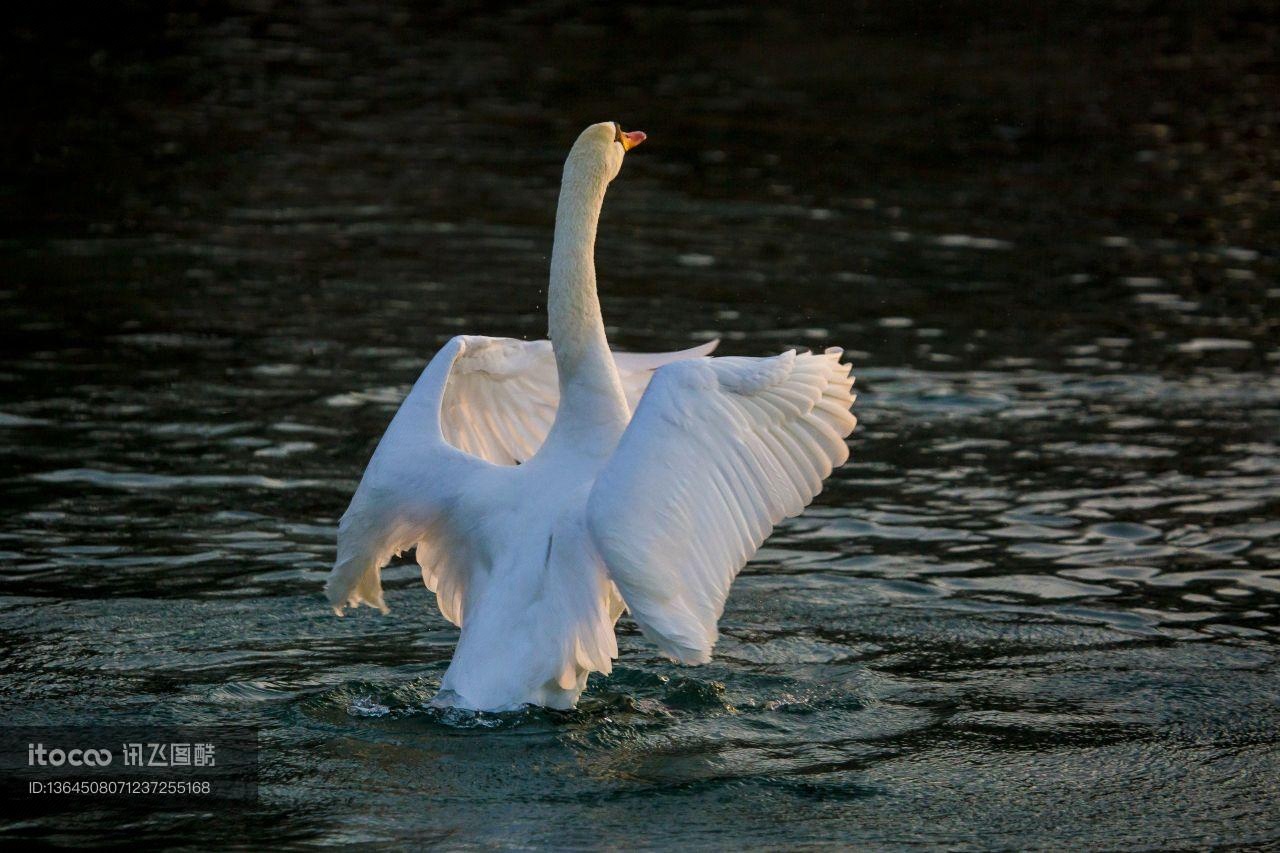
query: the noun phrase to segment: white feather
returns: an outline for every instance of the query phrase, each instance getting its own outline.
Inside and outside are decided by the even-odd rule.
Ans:
[[[589,530],[627,606],[646,636],[671,658],[691,665],[709,660],[731,581],[780,520],[799,513],[821,489],[822,480],[848,457],[844,439],[856,422],[848,410],[853,401],[849,371],[836,350],[820,355],[786,353],[767,359],[702,359],[670,365],[658,372],[612,458],[596,479],[587,507]],[[836,403],[843,417],[816,406],[824,395]]]

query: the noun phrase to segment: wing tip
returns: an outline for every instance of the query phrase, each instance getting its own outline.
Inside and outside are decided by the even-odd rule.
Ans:
[[[658,648],[663,656],[677,664],[690,667],[704,665],[710,662],[712,657],[710,649],[693,649],[676,645],[663,645]]]
[[[379,614],[385,616],[390,614],[390,608],[382,601],[375,602],[353,597],[339,604],[331,604],[331,610],[334,615],[339,618],[345,618],[346,612],[346,608],[350,607],[354,610],[358,609],[361,604],[371,607],[378,610]]]
[[[346,608],[358,609],[361,604],[377,609],[382,616],[390,613],[390,609],[385,602],[380,586],[371,594],[362,593],[359,587],[359,582],[353,587],[349,589],[340,589],[335,575],[331,574],[324,584],[324,593],[334,615],[340,618],[345,616]]]

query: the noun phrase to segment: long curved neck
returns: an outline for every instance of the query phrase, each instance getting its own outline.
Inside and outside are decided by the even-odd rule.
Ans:
[[[566,165],[559,198],[551,263],[548,303],[549,335],[553,344],[559,379],[561,402],[553,433],[573,432],[576,442],[587,438],[582,432],[597,433],[612,446],[627,421],[628,411],[614,361],[608,345],[596,287],[594,252],[598,220],[608,182],[598,170],[587,168],[571,159]]]

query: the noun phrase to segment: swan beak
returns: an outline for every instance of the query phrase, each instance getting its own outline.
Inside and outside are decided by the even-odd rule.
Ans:
[[[628,151],[645,141],[647,137],[645,133],[640,131],[623,132],[619,131],[620,140],[624,148],[624,151]]]

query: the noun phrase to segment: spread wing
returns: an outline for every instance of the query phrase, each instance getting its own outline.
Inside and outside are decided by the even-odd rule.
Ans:
[[[338,616],[346,606],[370,605],[386,613],[381,581],[381,569],[392,556],[422,541],[434,541],[447,508],[479,473],[496,466],[447,442],[442,429],[442,404],[455,364],[466,356],[468,338],[459,336],[450,340],[431,360],[399,408],[375,450],[349,506],[339,523],[336,561],[324,587],[328,598]]]
[[[435,592],[442,614],[461,625],[468,572],[465,549],[450,540],[448,512],[480,475],[529,459],[543,443],[553,423],[559,400],[556,366],[550,342],[459,335],[448,342],[427,365],[385,432],[339,525],[337,558],[325,586],[329,601],[340,616],[344,607],[365,604],[387,611],[381,585],[381,569],[391,557],[415,545],[426,585]],[[718,344],[714,341],[682,352],[647,354],[615,354],[624,389],[634,406],[657,368],[677,360],[703,356]]]
[[[691,664],[707,662],[718,636],[717,626],[733,579],[782,518],[799,514],[821,489],[824,478],[848,458],[845,440],[857,423],[850,411],[854,398],[849,366],[841,363],[839,348],[821,355],[787,352],[772,358],[706,358],[682,361],[657,370],[614,454],[594,484],[587,507],[589,530],[630,612],[646,636],[672,659]]]
[[[445,439],[455,447],[496,464],[511,465],[531,459],[543,443],[553,423],[559,401],[558,376],[551,342],[467,336],[466,354],[456,362],[446,390],[441,425]],[[713,341],[684,351],[661,353],[614,353],[615,361],[629,403],[633,410],[655,370],[674,361],[708,355],[719,342]]]

